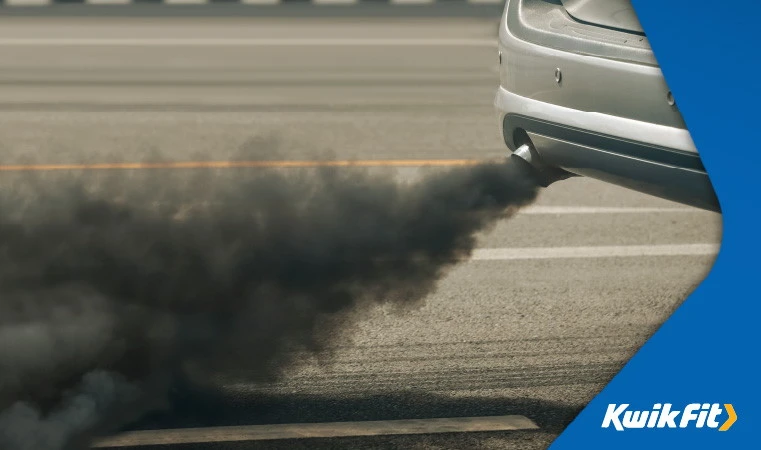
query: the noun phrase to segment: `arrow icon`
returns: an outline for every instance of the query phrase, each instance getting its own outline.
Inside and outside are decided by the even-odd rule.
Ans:
[[[729,416],[727,420],[720,426],[719,431],[725,431],[729,430],[732,425],[736,422],[737,416],[735,412],[732,404],[724,404],[726,410]]]

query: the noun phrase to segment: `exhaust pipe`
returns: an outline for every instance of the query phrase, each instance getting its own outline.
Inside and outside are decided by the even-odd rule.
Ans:
[[[575,175],[560,168],[548,165],[542,158],[534,147],[530,141],[519,146],[509,157],[518,165],[525,167],[527,171],[531,172],[537,183],[543,187],[547,187],[552,183],[575,176]]]

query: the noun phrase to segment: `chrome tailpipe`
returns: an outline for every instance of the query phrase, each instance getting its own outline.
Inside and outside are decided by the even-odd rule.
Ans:
[[[525,167],[531,171],[538,184],[544,187],[548,187],[552,183],[575,176],[575,175],[560,168],[548,165],[542,158],[531,143],[525,143],[520,146],[509,156],[515,163]]]

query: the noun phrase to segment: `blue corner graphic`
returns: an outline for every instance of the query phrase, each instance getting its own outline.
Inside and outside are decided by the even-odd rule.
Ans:
[[[708,277],[599,395],[581,413],[552,446],[553,450],[584,448],[616,449],[669,448],[713,449],[760,448],[761,405],[759,395],[761,380],[758,364],[761,333],[761,229],[759,225],[761,188],[761,37],[761,3],[757,0],[736,0],[732,2],[632,0],[634,6],[711,179],[723,210],[723,238],[719,255]],[[649,419],[641,419],[646,411]]]

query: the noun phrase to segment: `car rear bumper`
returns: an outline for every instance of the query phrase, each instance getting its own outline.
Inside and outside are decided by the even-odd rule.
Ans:
[[[503,137],[508,148],[514,150],[529,139],[546,164],[559,167],[578,175],[587,176],[660,197],[709,210],[719,211],[719,206],[709,179],[687,130],[602,114],[579,111],[518,96],[500,88],[495,99],[495,104],[499,112]]]
[[[564,124],[570,127],[586,130],[592,133],[619,137],[624,140],[631,140],[692,154],[697,155],[697,150],[687,129],[672,127],[597,112],[583,111],[570,108],[521,96],[508,91],[502,87],[498,88],[494,102],[495,107],[500,114],[500,123],[504,123],[504,117],[509,114],[531,117],[538,120]],[[512,136],[505,135],[505,142],[511,150],[515,150],[515,144]]]
[[[576,23],[557,3],[535,0],[508,0],[500,27],[500,86],[496,94],[495,102],[505,143],[512,151],[529,141],[546,164],[563,168],[569,172],[599,179],[660,197],[711,210],[718,210],[719,206],[709,180],[690,135],[675,104],[671,100],[668,88],[643,36]]]

